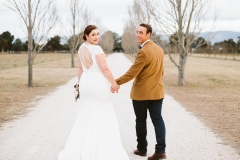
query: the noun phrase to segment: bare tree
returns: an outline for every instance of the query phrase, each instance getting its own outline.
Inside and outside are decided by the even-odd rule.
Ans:
[[[134,0],[132,6],[128,8],[128,13],[129,11],[130,18],[132,22],[136,27],[140,24],[142,23],[146,23],[150,24],[151,20],[151,12],[148,10],[147,5],[148,7],[148,2],[143,0]]]
[[[69,14],[68,19],[69,23],[65,23],[66,25],[64,26],[68,25],[70,27],[65,27],[67,28],[66,30],[67,36],[65,37],[70,37],[68,41],[69,49],[70,47],[71,57],[71,66],[73,69],[74,65],[74,56],[78,46],[83,42],[82,37],[82,33],[83,28],[88,21],[89,17],[88,11],[86,7],[85,10],[82,3],[80,3],[80,0],[71,0],[67,2],[69,3],[68,10]],[[84,10],[85,12],[82,11]],[[80,22],[82,21],[83,23]]]
[[[128,53],[136,53],[138,50],[138,44],[136,40],[136,30],[138,25],[142,23],[150,23],[151,18],[150,13],[151,12],[147,11],[145,1],[138,0],[134,0],[132,5],[128,7],[128,19],[124,22],[125,24],[124,32],[122,38],[122,46],[125,52]]]
[[[26,32],[28,36],[28,87],[33,87],[33,62],[37,54],[46,44],[47,42],[47,36],[57,22],[58,18],[56,11],[56,9],[55,0],[27,0],[23,1],[15,0],[8,1],[10,0],[4,0],[2,4],[15,12],[20,16],[26,28]],[[35,45],[33,45],[33,41],[35,41]]]
[[[114,36],[112,31],[106,31],[101,37],[101,42],[100,40],[99,44],[103,49],[105,51],[108,53],[112,52],[114,48],[114,41],[115,43],[114,38]]]
[[[138,50],[138,45],[136,40],[136,36],[135,35],[136,29],[135,25],[131,24],[133,23],[128,23],[126,22],[123,35],[122,34],[121,42],[122,48],[123,48],[125,53],[128,53],[133,54],[137,52]]]
[[[84,28],[91,23],[98,26],[98,28],[101,28],[101,24],[99,20],[94,17],[89,10],[85,5],[83,0],[70,0],[66,3],[68,3],[66,10],[68,16],[62,19],[63,21],[67,20],[68,23],[63,23],[61,24],[64,31],[63,35],[66,41],[67,39],[69,47],[70,48],[71,56],[71,66],[73,69],[74,65],[74,56],[76,52],[76,51],[80,45],[80,44],[84,42],[82,38]]]
[[[136,41],[135,35],[136,29],[136,25],[134,21],[134,14],[132,10],[133,7],[130,7],[129,5],[128,10],[128,19],[123,23],[125,23],[124,32],[122,36],[121,41],[122,48],[123,48],[125,53],[129,53],[133,54],[133,53],[137,52],[138,48],[138,45]]]
[[[125,52],[128,53],[132,53],[132,54],[137,52],[139,48],[138,49],[138,44],[136,40],[136,30],[140,23],[146,23],[150,24],[153,19],[151,13],[148,9],[148,1],[140,0],[134,0],[132,5],[128,7],[128,18],[125,22],[125,26],[124,31],[122,38],[122,46]],[[160,39],[160,35],[155,32],[154,31],[150,38],[156,43],[160,45],[162,44],[162,40]]]
[[[147,2],[146,4],[147,11],[150,11],[155,23],[159,30],[159,32],[163,33],[168,36],[171,41],[178,47],[179,55],[179,61],[178,63],[172,58],[170,54],[168,54],[170,58],[175,65],[178,69],[179,73],[178,78],[178,85],[182,87],[185,83],[184,78],[184,74],[186,61],[188,56],[195,51],[195,49],[199,47],[205,43],[199,43],[194,50],[191,46],[199,35],[203,30],[205,28],[207,15],[209,16],[210,5],[211,1],[207,0],[163,0],[159,1],[143,0],[138,0],[141,1]],[[217,16],[214,12],[211,18],[210,16],[211,22],[211,26],[210,31],[213,31],[215,28],[215,24]],[[204,38],[208,40],[213,36],[212,32],[208,32],[211,33]],[[170,37],[175,32],[177,36],[177,40]],[[168,52],[165,48],[165,52],[168,53]]]

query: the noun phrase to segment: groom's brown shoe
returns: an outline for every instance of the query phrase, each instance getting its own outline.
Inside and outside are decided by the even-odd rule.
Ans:
[[[166,154],[164,153],[158,154],[154,153],[151,157],[148,157],[148,160],[155,160],[166,159]]]
[[[146,153],[142,153],[142,152],[138,150],[134,150],[134,154],[136,155],[143,156],[144,157],[148,155]]]

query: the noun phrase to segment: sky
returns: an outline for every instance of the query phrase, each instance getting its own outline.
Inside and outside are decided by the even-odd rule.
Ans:
[[[103,26],[112,31],[122,35],[124,27],[123,21],[128,17],[127,13],[128,7],[132,2],[134,0],[85,0],[86,4],[91,11],[95,17],[99,18]],[[217,30],[224,30],[240,32],[240,14],[239,10],[240,6],[239,0],[212,0],[212,5],[210,9],[217,8],[218,15]],[[21,20],[16,13],[0,5],[0,34],[5,31],[11,32],[14,36],[19,38],[26,37],[25,29],[26,27],[20,24]],[[65,5],[67,0],[56,0],[60,8]],[[60,32],[55,28],[51,34],[56,34]],[[0,2],[3,1],[5,0],[0,0]]]

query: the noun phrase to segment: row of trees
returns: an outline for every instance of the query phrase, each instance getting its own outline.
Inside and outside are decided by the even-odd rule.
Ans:
[[[240,35],[238,38],[238,41],[236,42],[232,39],[225,40],[221,42],[218,42],[214,43],[214,46],[219,49],[217,50],[221,53],[240,53]]]
[[[199,53],[240,53],[240,37],[239,35],[237,43],[232,39],[225,40],[221,42],[217,42],[212,45],[211,42],[207,41],[202,37],[197,38],[193,43],[192,42],[191,48],[195,50],[196,46],[200,46],[197,50],[196,52]],[[2,52],[11,51],[19,52],[22,51],[27,51],[28,41],[23,42],[19,39],[14,39],[14,35],[7,31],[0,34],[0,47],[2,50]],[[121,41],[122,37],[121,37],[116,33],[114,33],[110,31],[106,31],[101,37],[100,43],[99,43],[106,52],[118,52],[123,51],[121,44]],[[48,40],[45,46],[43,47],[42,51],[49,51],[53,52],[58,51],[70,51],[70,48],[68,44],[70,40],[68,38],[68,42],[64,44],[61,44],[61,40],[62,38],[58,35],[57,35],[49,39],[48,39]],[[178,38],[176,33],[170,35],[169,41],[165,41],[161,39],[161,36],[157,35],[156,36],[154,32],[151,38],[151,39],[161,46],[166,45],[164,46],[169,46],[168,49],[169,53],[177,53],[178,49],[174,41],[178,42]],[[132,52],[132,50],[128,50],[127,45],[125,45],[127,51],[124,52]],[[129,41],[128,39],[123,41],[125,43]],[[33,40],[33,46],[35,46],[36,45]],[[123,38],[127,38],[125,37],[123,36]],[[137,47],[137,43],[135,43],[136,45]]]
[[[18,53],[19,52],[24,51],[28,51],[28,40],[27,40],[24,42],[22,42],[22,40],[18,38],[14,40],[14,35],[10,35],[12,34],[8,31],[4,32],[0,35],[0,47],[2,50],[2,52],[11,52],[13,51]],[[46,51],[53,51],[67,50],[69,51],[70,49],[68,45],[69,44],[61,44],[61,37],[57,35],[49,39],[46,44],[41,50]],[[33,47],[37,46],[41,46],[37,44],[36,44],[34,39],[33,41]]]
[[[12,34],[8,31],[4,32],[0,35],[0,47],[3,53],[4,52],[8,52],[12,51],[17,52],[24,51],[28,51],[28,41],[22,42],[21,39],[18,38],[14,40],[14,35],[10,35]],[[51,38],[48,42],[43,48],[42,50],[50,50],[52,51],[62,49],[66,46],[65,45],[61,45],[60,42],[60,37],[58,36],[54,36],[56,37]],[[36,45],[34,39],[33,42],[33,47],[37,46]],[[69,46],[68,49],[69,51]]]
[[[200,53],[205,53],[210,54],[215,53],[213,54],[220,53],[240,53],[240,37],[238,37],[238,41],[236,42],[232,39],[225,40],[218,42],[213,43],[215,44],[211,44],[211,42],[206,40],[202,37],[198,37],[198,38],[194,40],[190,47],[191,47],[192,50],[196,50],[193,52]],[[162,45],[166,48],[168,48],[169,53],[177,53],[178,51],[178,46],[171,40],[174,39],[174,41],[178,41],[176,33],[172,35],[171,34],[168,42],[162,43]],[[163,40],[162,42],[164,42]]]
[[[4,32],[0,35],[0,47],[2,50],[2,52],[8,52],[12,51],[17,52],[26,51],[28,50],[27,45],[28,47],[28,41],[22,42],[19,38],[14,40],[14,35],[10,35],[12,34],[8,31]],[[123,51],[123,50],[121,46],[121,38],[118,34],[111,31],[106,31],[101,37],[101,39],[99,43],[105,52],[118,52]],[[68,51],[69,53],[70,49],[69,44],[70,44],[71,38],[69,38],[65,44],[61,44],[61,39],[64,39],[58,35],[57,35],[53,37],[49,39],[48,39],[46,44],[42,49],[42,51],[48,51],[52,52],[59,51]],[[33,46],[36,46],[34,39],[33,41]],[[83,41],[77,46],[78,47],[79,47]]]

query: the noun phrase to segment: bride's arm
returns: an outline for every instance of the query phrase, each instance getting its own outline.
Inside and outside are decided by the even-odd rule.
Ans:
[[[111,71],[110,70],[107,65],[106,59],[104,54],[98,54],[100,55],[96,55],[96,59],[99,67],[101,71],[106,78],[111,84],[113,87],[113,88],[118,89],[119,89],[119,86],[116,82],[113,76]]]
[[[78,84],[79,84],[81,76],[83,72],[82,66],[79,56],[78,57],[78,61],[79,65],[78,63],[79,68],[78,71]]]

